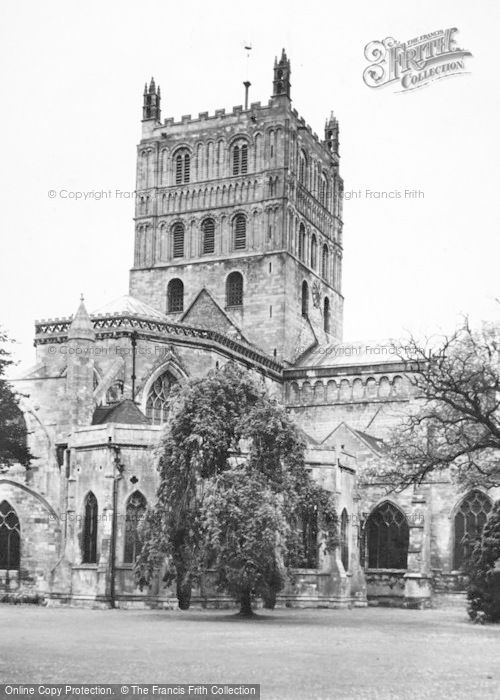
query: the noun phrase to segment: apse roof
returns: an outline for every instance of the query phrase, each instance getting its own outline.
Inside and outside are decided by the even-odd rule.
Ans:
[[[96,408],[93,415],[92,424],[96,425],[108,423],[114,423],[140,425],[148,425],[150,422],[131,399],[125,399],[118,403],[110,406],[101,406]]]
[[[124,295],[103,306],[91,313],[92,317],[103,315],[135,315],[143,317],[166,321],[167,317],[162,313],[145,303],[129,295]]]

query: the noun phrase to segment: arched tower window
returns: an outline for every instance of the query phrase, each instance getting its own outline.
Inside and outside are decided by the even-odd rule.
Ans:
[[[233,147],[232,152],[233,166],[232,171],[234,175],[246,174],[248,170],[248,144],[244,141],[240,139]]]
[[[305,256],[305,227],[303,223],[301,223],[299,227],[299,239],[298,256],[301,261],[303,261]]]
[[[306,281],[303,281],[302,286],[302,296],[301,300],[302,312],[302,316],[307,317],[309,310],[309,296],[308,285]]]
[[[167,313],[177,313],[183,311],[184,303],[184,286],[182,280],[178,279],[174,279],[169,282],[167,290]]]
[[[182,258],[184,255],[184,225],[179,222],[173,226],[172,231],[172,256],[175,258]]]
[[[325,297],[324,302],[323,314],[324,330],[327,333],[331,332],[330,331],[330,301],[328,297]]]
[[[233,223],[234,235],[234,250],[244,250],[246,247],[246,217],[242,214],[238,214],[235,218]]]
[[[492,506],[490,499],[480,491],[475,490],[468,493],[461,502],[454,519],[454,549],[453,568],[457,570],[461,569],[466,562],[476,541],[480,538],[488,516],[491,510]]]
[[[349,519],[346,508],[344,508],[341,515],[340,538],[341,556],[341,560],[345,571],[347,572],[349,569],[349,546],[348,527]]]
[[[368,568],[406,569],[409,540],[409,530],[405,515],[399,508],[386,501],[376,508],[369,517],[366,526],[366,541],[368,553]]]
[[[313,234],[311,242],[311,260],[310,262],[311,268],[316,269],[317,261],[317,243],[316,236]]]
[[[87,564],[92,564],[97,563],[97,539],[98,517],[98,504],[95,495],[90,491],[85,499],[84,510],[83,535],[82,548],[83,552],[82,563]]]
[[[328,278],[328,248],[326,244],[324,244],[322,250],[322,261],[321,272],[322,276],[326,281]]]
[[[141,492],[135,491],[128,500],[126,508],[125,542],[124,555],[124,563],[134,563],[141,552],[142,546],[142,541],[139,534],[139,527],[145,515],[147,504],[146,499]]]
[[[20,524],[18,516],[8,501],[4,500],[0,504],[0,570],[11,571],[20,569]]]
[[[214,253],[215,247],[215,224],[213,219],[209,218],[204,220],[202,224],[202,228],[203,244],[202,248],[203,250],[203,254],[209,254]]]
[[[305,186],[306,182],[306,178],[307,164],[305,153],[301,150],[299,157],[299,183]]]
[[[226,283],[226,306],[243,306],[243,278],[240,272],[232,272],[228,277]]]
[[[175,157],[175,180],[176,184],[181,184],[190,182],[190,153],[185,149],[180,150],[182,151],[178,151]]]
[[[153,383],[149,391],[146,403],[146,415],[150,420],[152,425],[160,425],[167,421],[169,406],[169,396],[172,388],[176,381],[174,377],[167,371],[157,378]]]

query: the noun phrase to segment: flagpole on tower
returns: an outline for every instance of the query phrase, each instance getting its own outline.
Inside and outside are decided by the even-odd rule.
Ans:
[[[247,52],[246,73],[247,71],[246,80],[243,84],[245,88],[245,111],[248,110],[248,98],[249,88],[251,84],[249,80],[249,65],[250,53],[252,46],[250,42],[245,42],[244,48]]]

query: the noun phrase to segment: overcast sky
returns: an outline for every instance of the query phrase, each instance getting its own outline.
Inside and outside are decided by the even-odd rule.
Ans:
[[[19,343],[16,353],[24,368],[34,363],[33,320],[74,314],[82,292],[91,311],[128,292],[128,272],[133,260],[133,203],[131,199],[75,200],[48,197],[48,191],[134,190],[136,146],[140,138],[143,83],[154,76],[162,91],[162,119],[242,105],[248,69],[251,101],[267,101],[271,93],[274,57],[285,47],[292,64],[292,104],[320,136],[331,109],[340,121],[341,170],[346,190],[362,190],[363,197],[345,201],[343,287],[345,299],[345,339],[398,337],[406,330],[419,331],[453,327],[459,313],[468,312],[479,319],[497,313],[494,298],[500,297],[499,156],[498,3],[492,0],[472,4],[469,0],[409,3],[366,0],[362,2],[254,0],[250,2],[146,0],[134,2],[8,1],[2,0],[0,29],[2,121],[2,258],[0,322]],[[423,89],[399,94],[392,86],[372,90],[363,83],[364,49],[369,42],[392,37],[402,42],[449,27],[457,27],[456,43],[474,55],[464,60],[468,75],[435,81]],[[399,191],[419,189],[425,197],[381,200],[365,197],[365,191]],[[244,43],[253,44],[248,67]]]

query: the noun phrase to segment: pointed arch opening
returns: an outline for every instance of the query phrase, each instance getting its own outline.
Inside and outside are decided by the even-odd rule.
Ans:
[[[409,527],[404,513],[392,503],[385,501],[373,510],[367,521],[365,530],[366,534],[367,563],[368,568],[381,569],[394,569],[405,570],[407,566],[407,560],[409,541]]]
[[[340,538],[341,560],[345,571],[348,572],[349,568],[349,517],[346,509],[344,508],[341,515],[340,532]]]
[[[473,490],[463,498],[455,512],[453,527],[453,537],[454,541],[453,552],[453,570],[460,570],[465,566],[475,544],[480,539],[489,514],[492,508],[492,503],[488,496],[479,490]]]
[[[124,554],[124,563],[134,563],[140,554],[142,547],[142,543],[140,526],[145,516],[147,505],[147,501],[145,497],[138,489],[129,498],[127,502],[126,509],[125,539]]]
[[[309,294],[308,285],[305,279],[302,284],[301,303],[301,311],[303,317],[307,317],[309,312]]]
[[[20,569],[21,546],[21,535],[20,522],[16,512],[7,500],[3,500],[0,504],[0,570],[11,571],[16,571]]]
[[[167,421],[169,410],[170,393],[177,380],[168,370],[155,379],[150,388],[147,396],[145,412],[152,425],[161,425]]]
[[[84,514],[82,540],[82,563],[87,564],[93,564],[97,563],[97,542],[98,520],[98,503],[96,497],[91,490],[87,495],[84,504]]]

